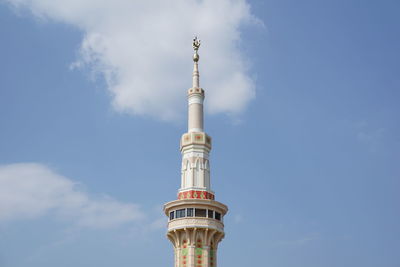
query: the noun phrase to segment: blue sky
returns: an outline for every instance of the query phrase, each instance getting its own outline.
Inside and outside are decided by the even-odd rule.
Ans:
[[[200,26],[191,22],[171,24],[177,28],[161,28],[163,20],[169,21],[179,9],[160,10],[156,0],[132,10],[132,23],[116,17],[121,10],[99,12],[92,0],[83,1],[94,18],[83,20],[86,10],[80,13],[60,0],[56,6],[46,6],[45,1],[8,0],[0,3],[0,267],[46,266],[173,266],[173,249],[165,236],[166,228],[161,204],[175,199],[180,180],[179,137],[186,131],[185,94],[191,83],[191,35],[195,29],[203,41],[200,53],[201,86],[207,91],[206,131],[213,137],[212,166],[212,184],[217,200],[227,204],[231,210],[225,219],[226,236],[219,248],[219,266],[334,267],[338,266],[399,267],[400,232],[399,228],[400,148],[399,102],[400,96],[400,22],[398,1],[284,1],[222,1],[235,15],[218,17],[211,11],[219,9],[210,1],[204,2]],[[139,28],[130,28],[142,12],[144,17],[166,15],[158,20],[140,20]],[[134,34],[119,46],[109,40],[122,40],[130,30]],[[91,39],[93,32],[102,34],[105,45]],[[197,9],[178,2],[178,7],[197,13]],[[121,29],[120,35],[109,36],[111,26]],[[219,96],[227,90],[233,94],[228,100]],[[144,55],[131,52],[132,43]],[[82,50],[84,39],[89,48]],[[97,26],[103,20],[110,24]]]

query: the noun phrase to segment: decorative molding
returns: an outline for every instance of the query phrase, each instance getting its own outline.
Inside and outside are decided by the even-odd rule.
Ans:
[[[198,104],[203,105],[204,96],[203,98],[201,95],[193,95],[189,96],[188,103],[188,105],[194,104]]]
[[[205,133],[203,132],[198,132],[192,131],[194,129],[190,129],[192,130],[189,132],[182,135],[180,143],[180,147],[182,152],[187,152],[183,150],[185,149],[183,148],[193,145],[204,145],[208,149],[204,151],[208,152],[211,148],[212,144],[212,138]],[[188,147],[192,150],[196,148],[194,147]],[[200,150],[202,150],[200,146]]]
[[[177,219],[173,220],[168,223],[168,231],[172,231],[180,229],[189,228],[200,228],[213,229],[223,233],[224,231],[224,226],[222,222],[213,219],[203,218],[205,219],[199,218],[183,218],[181,219]]]
[[[206,191],[190,190],[191,191],[187,191],[178,193],[178,198],[179,200],[188,199],[205,199],[214,200],[215,198],[214,194],[211,193]]]
[[[189,96],[193,94],[197,94],[204,95],[204,90],[201,88],[195,87],[197,88],[189,88],[188,90],[188,94]]]

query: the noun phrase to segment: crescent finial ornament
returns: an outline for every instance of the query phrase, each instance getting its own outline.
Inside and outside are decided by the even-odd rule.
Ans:
[[[197,52],[201,44],[201,39],[200,41],[196,35],[193,40],[193,44],[192,45],[194,50]]]

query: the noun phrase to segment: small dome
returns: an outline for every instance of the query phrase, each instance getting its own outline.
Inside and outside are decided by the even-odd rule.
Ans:
[[[193,60],[194,62],[198,62],[199,61],[199,57],[198,53],[195,53],[193,56]]]

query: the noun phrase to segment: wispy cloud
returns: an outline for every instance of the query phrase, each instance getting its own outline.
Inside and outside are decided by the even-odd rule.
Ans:
[[[382,127],[374,127],[369,124],[366,120],[361,120],[363,121],[358,122],[355,124],[356,128],[356,137],[357,141],[366,145],[371,149],[369,150],[375,151],[377,148],[381,143],[387,133],[387,129]]]
[[[175,1],[153,0],[144,1],[118,0],[110,1],[96,0],[5,0],[17,8],[28,9],[37,17],[70,24],[80,29],[84,34],[80,51],[80,57],[74,66],[87,66],[104,77],[113,98],[113,106],[119,111],[133,114],[148,115],[165,120],[173,120],[180,117],[185,106],[183,99],[187,88],[191,86],[191,38],[197,33],[203,41],[201,52],[201,66],[202,84],[207,90],[207,110],[212,113],[224,112],[232,115],[241,112],[255,96],[255,87],[253,81],[248,74],[247,60],[239,48],[241,41],[240,27],[246,24],[259,24],[258,20],[251,14],[250,7],[246,0],[179,0]]]
[[[383,135],[386,131],[384,128],[381,128],[377,129],[369,131],[363,130],[358,132],[357,134],[357,138],[360,142],[369,143],[373,143],[379,140]]]
[[[13,220],[37,218],[47,214],[54,214],[57,218],[69,221],[80,227],[99,228],[117,227],[123,224],[134,223],[144,217],[137,204],[127,203],[123,203],[106,196],[96,198],[81,190],[79,190],[78,185],[71,180],[56,173],[44,165],[32,163],[20,163],[0,166],[0,222],[11,221]]]

